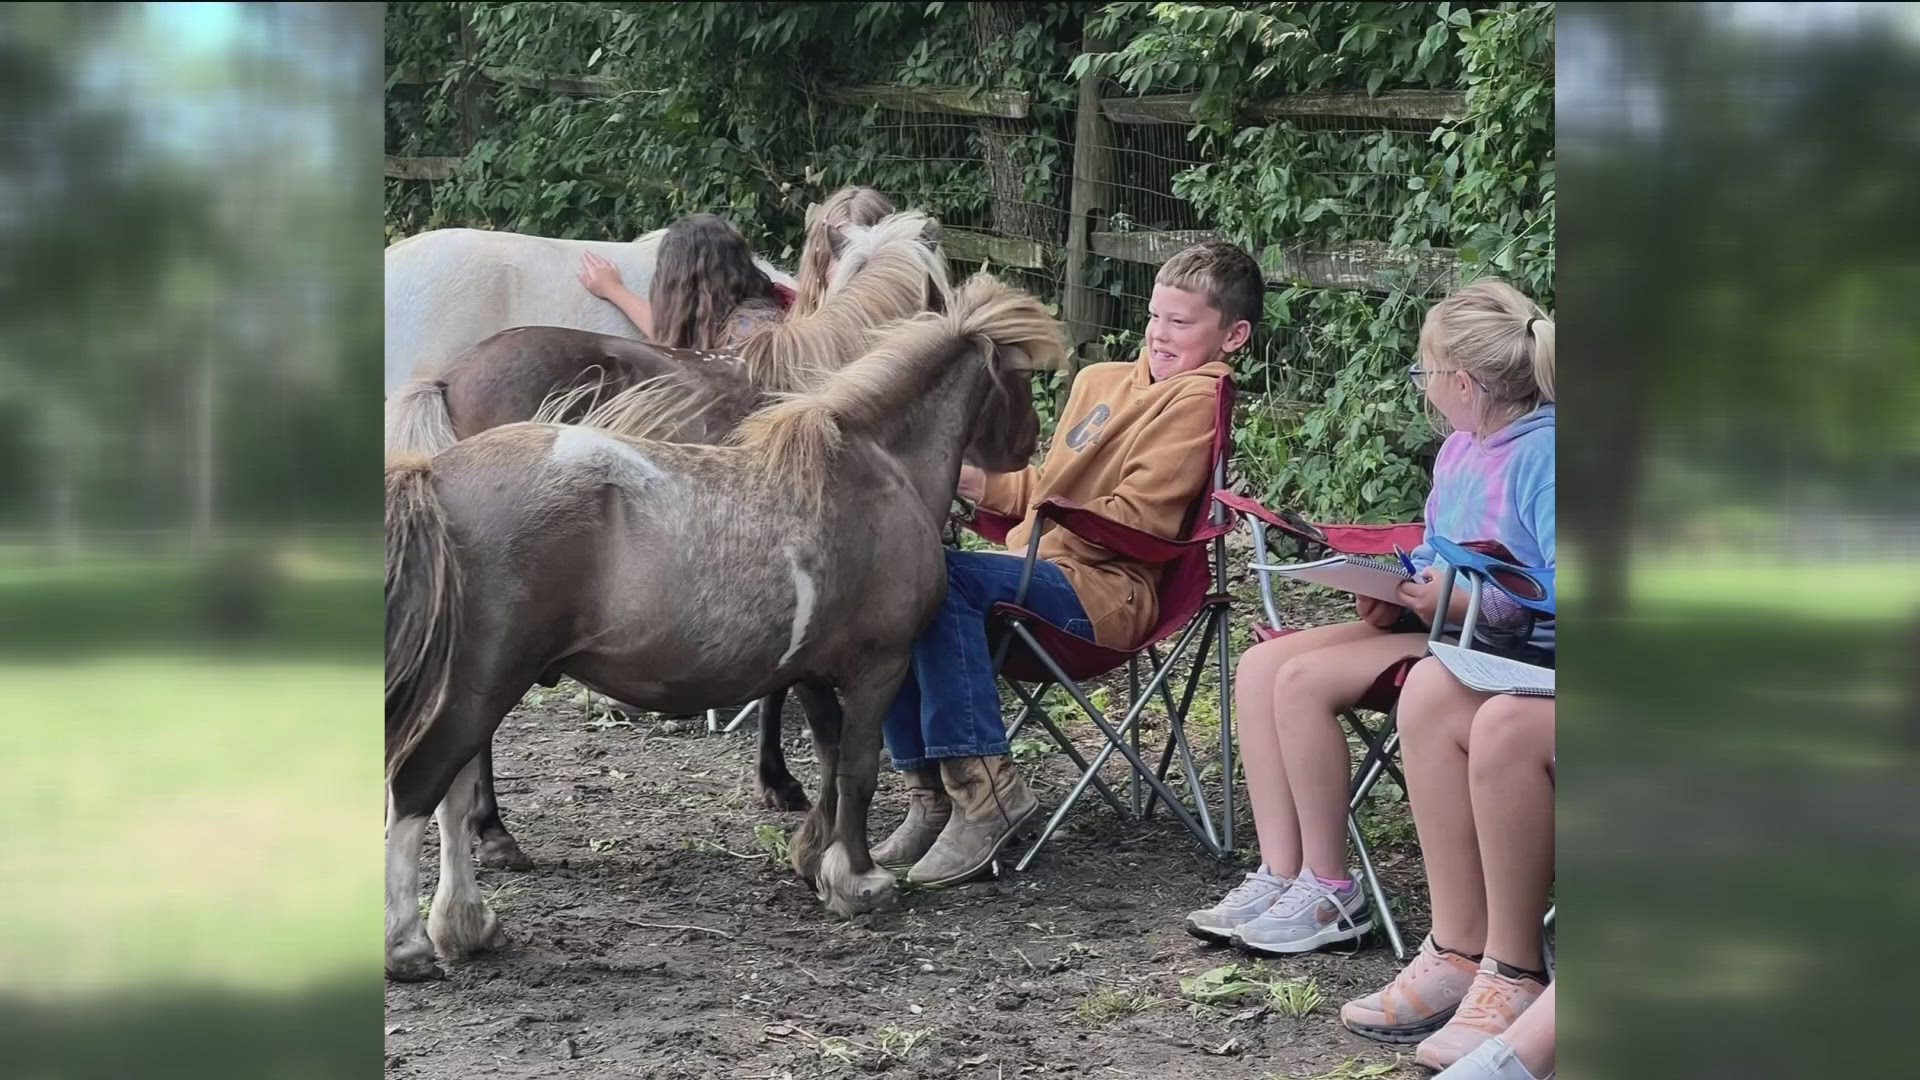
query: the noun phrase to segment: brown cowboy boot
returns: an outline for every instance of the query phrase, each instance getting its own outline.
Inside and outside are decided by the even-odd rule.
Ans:
[[[898,828],[879,844],[871,848],[870,855],[875,864],[894,871],[904,870],[912,866],[931,848],[951,817],[952,804],[941,784],[940,772],[936,766],[929,765],[921,769],[904,772],[909,794],[909,805],[906,818]]]
[[[970,878],[989,865],[1003,845],[1040,809],[1038,801],[1023,783],[1010,756],[941,759],[940,773],[955,810],[933,847],[910,869],[907,880],[912,886],[928,888],[955,884]]]

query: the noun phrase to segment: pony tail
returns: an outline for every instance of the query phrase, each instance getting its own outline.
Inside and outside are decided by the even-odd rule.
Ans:
[[[446,398],[447,383],[437,380],[415,380],[397,390],[386,402],[384,424],[385,448],[387,452],[430,455],[452,445],[457,439]]]
[[[461,611],[461,580],[445,516],[432,487],[432,466],[426,457],[412,455],[390,459],[385,466],[385,776],[389,784],[444,709],[450,696]]]
[[[1555,399],[1556,355],[1555,350],[1555,325],[1551,319],[1544,317],[1536,317],[1529,321],[1529,333],[1531,340],[1531,356],[1533,377],[1543,403],[1554,403]]]

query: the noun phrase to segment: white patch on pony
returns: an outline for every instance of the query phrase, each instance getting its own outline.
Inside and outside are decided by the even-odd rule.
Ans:
[[[813,614],[817,592],[814,580],[799,564],[797,549],[789,543],[784,548],[795,590],[795,612],[790,633],[790,643],[786,653],[779,659],[779,665],[784,665],[802,648]]]
[[[595,429],[569,425],[559,425],[550,453],[550,464],[562,469],[605,468],[609,482],[625,487],[643,486],[650,481],[664,480],[666,475],[657,465],[633,446],[605,432]]]

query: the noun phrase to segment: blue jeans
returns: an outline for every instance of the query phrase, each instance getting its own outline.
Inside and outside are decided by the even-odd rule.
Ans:
[[[987,633],[987,615],[994,604],[1015,599],[1023,564],[1022,557],[1000,553],[946,550],[948,590],[943,605],[913,644],[910,670],[889,710],[884,725],[885,740],[897,770],[916,770],[940,758],[999,756],[1009,750]],[[1024,605],[1050,623],[1079,636],[1092,638],[1092,625],[1061,569],[1043,560],[1037,562]]]

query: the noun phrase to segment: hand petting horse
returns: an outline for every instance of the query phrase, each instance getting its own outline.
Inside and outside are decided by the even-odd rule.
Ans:
[[[1058,324],[1034,298],[979,274],[942,314],[924,314],[888,330],[867,353],[808,392],[790,395],[750,416],[723,447],[642,441],[605,428],[531,423],[501,426],[435,454],[390,460],[387,469],[387,769],[389,792],[385,970],[396,980],[435,976],[434,946],[451,957],[501,943],[499,923],[479,892],[468,848],[482,754],[501,720],[533,683],[565,674],[609,696],[657,711],[691,711],[738,704],[796,684],[807,699],[822,789],[790,849],[793,866],[842,917],[877,908],[892,898],[894,877],[871,863],[865,823],[876,782],[883,715],[907,669],[912,641],[940,603],[945,580],[940,535],[963,459],[994,472],[1025,466],[1039,439],[1028,371],[1057,365],[1066,352]],[[436,810],[441,834],[441,877],[425,929],[418,913],[418,860],[427,814]]]

